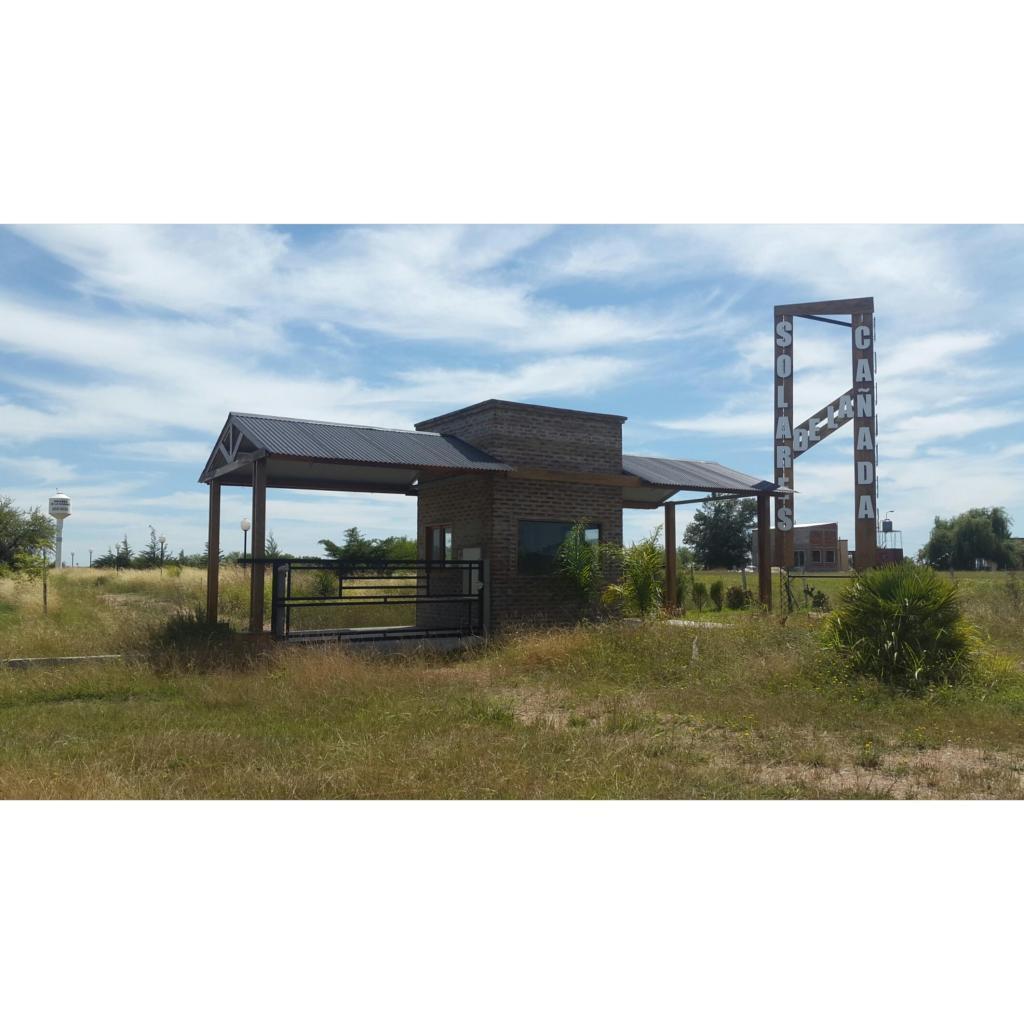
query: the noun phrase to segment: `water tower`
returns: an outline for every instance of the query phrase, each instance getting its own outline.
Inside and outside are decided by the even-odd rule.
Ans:
[[[49,499],[49,515],[57,521],[55,552],[55,568],[62,568],[62,547],[63,521],[71,515],[71,498],[59,491]]]

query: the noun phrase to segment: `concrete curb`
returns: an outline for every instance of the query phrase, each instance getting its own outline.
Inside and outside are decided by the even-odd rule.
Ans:
[[[115,662],[123,660],[124,656],[120,654],[112,654],[110,655],[22,658],[0,660],[0,668],[23,669],[42,667],[55,667],[88,663],[94,663]]]

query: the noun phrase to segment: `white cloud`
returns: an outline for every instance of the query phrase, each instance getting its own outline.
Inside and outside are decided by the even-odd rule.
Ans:
[[[58,459],[30,454],[26,454],[18,457],[0,457],[0,467],[5,467],[3,476],[9,481],[14,480],[35,483],[47,483],[54,489],[63,487],[63,483],[70,482],[77,478],[76,468]]]
[[[597,409],[601,390],[627,384],[671,364],[687,368],[673,413],[644,416],[645,398],[634,394],[630,431],[661,447],[665,430],[701,436],[701,446],[735,450],[742,438],[770,465],[770,303],[873,293],[879,313],[881,481],[907,519],[930,520],[931,506],[963,501],[964,487],[978,487],[978,501],[1016,500],[1021,451],[1010,444],[992,453],[991,435],[1020,436],[1020,368],[1011,330],[1024,320],[1024,305],[1011,294],[1023,262],[1020,229],[893,227],[588,228],[559,232],[543,227],[439,227],[328,230],[312,239],[270,228],[50,227],[16,229],[74,270],[78,298],[42,302],[0,292],[0,359],[7,357],[0,403],[0,472],[24,495],[74,479],[59,444],[81,437],[106,456],[133,460],[131,488],[96,490],[74,522],[108,532],[159,513],[136,500],[168,479],[203,461],[228,409],[405,427],[419,418],[492,396],[527,400],[579,395]],[[849,386],[848,348],[839,329],[808,324],[798,339],[797,394],[800,413],[809,415]],[[808,500],[846,516],[847,469],[842,438],[801,459],[797,475]],[[202,543],[203,491],[198,504],[161,511]],[[925,482],[958,467],[957,486],[940,493]],[[372,523],[382,506],[370,503],[352,507]],[[296,506],[296,538],[312,526]]]
[[[169,439],[132,442],[108,445],[105,450],[115,456],[152,462],[187,463],[193,465],[203,465],[208,457],[213,446],[213,439],[206,441],[191,441]]]
[[[190,314],[207,314],[260,305],[277,270],[288,256],[288,236],[282,232],[254,226],[211,226],[99,225],[47,226],[22,226],[13,229],[81,273],[80,290],[133,305],[155,307]]]

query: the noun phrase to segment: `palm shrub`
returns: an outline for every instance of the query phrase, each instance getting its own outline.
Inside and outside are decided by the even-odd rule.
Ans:
[[[840,596],[838,608],[825,623],[824,645],[838,654],[852,674],[871,676],[895,688],[914,689],[937,683],[951,683],[962,679],[969,669],[977,644],[974,632],[963,618],[956,586],[928,567],[905,562],[865,572]]]
[[[692,585],[692,592],[693,602],[698,612],[702,611],[708,600],[708,591],[707,586],[703,581],[695,580]]]
[[[723,607],[724,597],[724,583],[720,580],[716,580],[711,583],[709,590],[709,596],[717,611],[721,611]]]
[[[628,611],[645,618],[656,612],[662,601],[664,585],[664,556],[660,542],[660,526],[650,537],[622,549],[620,556],[621,584],[612,584],[605,588],[602,599],[607,604],[620,604]]]
[[[557,570],[562,577],[568,581],[583,603],[589,605],[592,598],[596,595],[603,580],[603,568],[611,553],[607,547],[586,540],[587,522],[581,521],[573,525],[558,550],[556,557]]]
[[[690,577],[684,572],[678,573],[676,584],[676,606],[681,612],[685,613],[691,594],[691,582]]]

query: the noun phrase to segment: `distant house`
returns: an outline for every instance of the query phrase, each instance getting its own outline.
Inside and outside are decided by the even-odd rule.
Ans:
[[[847,571],[850,567],[848,540],[838,536],[838,523],[797,524],[793,529],[794,563],[791,568],[797,571]],[[776,530],[772,528],[770,540],[773,565],[776,560],[777,543]],[[758,566],[756,544],[752,547],[753,565]]]

